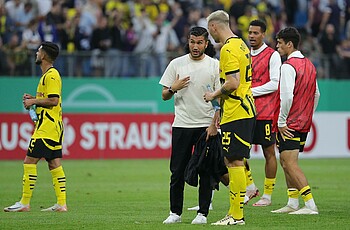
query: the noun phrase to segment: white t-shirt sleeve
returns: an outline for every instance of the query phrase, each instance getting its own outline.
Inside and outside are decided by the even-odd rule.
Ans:
[[[166,87],[170,87],[172,85],[176,78],[176,71],[174,61],[171,61],[165,70],[159,82],[159,84],[160,84]]]
[[[315,94],[314,107],[314,111],[315,111],[318,105],[319,100],[320,96],[320,91],[319,90],[317,80],[316,82],[316,89]]]
[[[278,121],[278,127],[282,127],[286,126],[286,120],[293,102],[293,93],[295,85],[296,72],[292,66],[288,64],[283,64],[281,67],[280,91],[280,100],[281,98],[280,107],[280,111]]]
[[[279,89],[278,88],[278,87],[280,76],[281,59],[279,54],[275,51],[272,55],[270,59],[269,64],[270,81],[260,86],[252,88],[252,92],[254,97],[260,96],[271,93]]]
[[[214,69],[215,73],[214,72],[215,77],[214,84],[214,89],[213,89],[214,91],[221,88],[220,77],[219,66],[219,62],[220,61],[216,60]]]

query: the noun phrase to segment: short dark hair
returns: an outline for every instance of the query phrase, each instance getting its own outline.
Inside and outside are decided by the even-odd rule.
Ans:
[[[261,30],[263,33],[266,32],[267,27],[265,22],[259,19],[255,20],[254,20],[250,22],[250,26],[258,26],[262,29]]]
[[[283,39],[285,43],[289,43],[287,42],[291,41],[295,49],[298,49],[299,44],[300,40],[301,39],[300,34],[296,28],[294,27],[288,27],[279,31],[276,36],[277,39]]]
[[[209,34],[206,28],[197,26],[190,28],[190,30],[188,36],[189,39],[191,35],[192,35],[197,37],[202,36],[204,37],[205,41],[208,41],[208,45],[206,49],[205,50],[205,54],[206,54],[211,57],[213,57],[216,55],[216,51],[213,45],[209,39],[209,37],[208,39]],[[190,44],[186,43],[185,48],[185,52],[187,53],[191,52],[189,50],[189,45]]]
[[[55,61],[59,53],[59,48],[57,44],[51,42],[45,41],[43,42],[42,42],[41,46],[43,50],[44,50],[51,60],[52,62]]]

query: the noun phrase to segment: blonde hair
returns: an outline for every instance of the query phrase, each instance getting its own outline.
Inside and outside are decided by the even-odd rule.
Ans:
[[[228,25],[229,25],[229,17],[228,13],[222,10],[218,10],[214,12],[213,12],[207,17],[207,21],[208,23],[212,21],[217,21],[215,22],[222,23]]]

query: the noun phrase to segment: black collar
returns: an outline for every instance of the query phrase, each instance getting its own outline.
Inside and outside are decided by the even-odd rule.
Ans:
[[[226,44],[230,39],[235,38],[239,38],[237,36],[235,37],[231,37],[227,38],[225,42],[223,43]]]

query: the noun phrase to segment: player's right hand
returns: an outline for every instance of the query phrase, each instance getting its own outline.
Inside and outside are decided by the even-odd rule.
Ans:
[[[179,79],[179,74],[178,76],[177,74],[176,79],[172,85],[173,86],[171,86],[174,91],[177,91],[183,89],[183,88],[188,87],[188,86],[190,82],[190,76],[187,76],[181,79]]]

